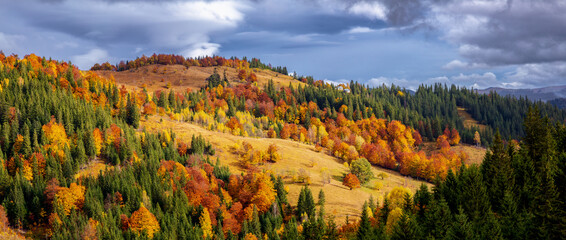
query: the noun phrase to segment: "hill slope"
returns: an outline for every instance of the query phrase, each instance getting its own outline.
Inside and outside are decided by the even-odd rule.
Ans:
[[[192,66],[188,67],[181,65],[150,65],[124,71],[113,71],[101,70],[95,71],[100,75],[107,78],[115,78],[117,85],[123,85],[130,90],[139,90],[145,86],[148,92],[153,92],[159,90],[167,90],[172,89],[176,92],[182,93],[183,92],[197,90],[206,85],[206,79],[216,70],[222,77],[226,72],[226,76],[230,84],[238,84],[242,82],[238,79],[238,73],[236,68],[226,67],[222,66],[218,67],[204,67]],[[264,69],[252,69],[257,76],[258,85],[265,85],[271,78],[276,86],[288,86],[289,83],[296,84],[304,84],[289,76]]]
[[[235,136],[229,133],[224,133],[207,130],[195,124],[170,120],[168,117],[151,116],[148,120],[141,121],[141,127],[150,132],[158,132],[170,129],[175,133],[178,140],[190,142],[192,135],[201,135],[213,145],[222,164],[229,166],[232,173],[238,173],[243,171],[238,162],[238,156],[232,151],[232,147],[245,141],[253,145],[255,149],[266,150],[270,144],[277,144],[282,161],[275,163],[269,163],[260,167],[283,177],[289,188],[289,200],[291,204],[296,205],[299,193],[304,184],[291,182],[290,172],[298,172],[301,168],[308,172],[312,180],[311,189],[316,194],[323,188],[326,198],[326,211],[334,214],[338,223],[343,223],[347,215],[352,216],[359,216],[363,203],[369,199],[371,194],[377,199],[382,200],[382,195],[390,191],[395,187],[402,186],[409,188],[414,192],[423,183],[432,186],[430,183],[403,176],[397,172],[376,167],[371,168],[375,176],[384,173],[388,176],[384,180],[376,179],[366,185],[373,186],[379,181],[384,186],[378,190],[366,187],[360,189],[350,190],[341,183],[340,178],[347,170],[340,159],[323,152],[315,152],[314,146],[289,140],[266,138],[258,138]],[[329,170],[332,177],[331,183],[323,185],[321,173],[324,169]]]

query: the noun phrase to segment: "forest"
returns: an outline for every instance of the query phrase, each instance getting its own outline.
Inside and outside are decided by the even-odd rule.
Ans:
[[[482,95],[468,89],[444,85],[422,86],[414,93],[395,86],[370,87],[355,83],[334,86],[308,77],[297,77],[297,84],[276,88],[273,82],[259,87],[253,69],[260,68],[285,73],[287,69],[263,64],[258,60],[215,57],[192,59],[171,55],[153,55],[113,66],[108,63],[94,66],[92,70],[122,71],[150,64],[179,64],[187,66],[228,66],[238,69],[238,83],[231,82],[216,72],[207,79],[207,86],[196,92],[131,91],[91,71],[82,71],[70,63],[46,59],[31,54],[22,58],[0,54],[0,221],[0,237],[52,239],[434,239],[559,239],[566,234],[566,192],[562,186],[566,186],[566,112],[548,104],[490,94]],[[320,151],[327,151],[349,165],[351,172],[343,176],[344,184],[352,190],[368,179],[367,169],[374,165],[435,183],[431,190],[425,184],[415,193],[400,187],[388,193],[380,203],[371,197],[361,211],[361,218],[352,218],[340,227],[326,211],[324,191],[313,194],[306,183],[296,203],[288,201],[285,186],[280,175],[256,167],[269,162],[277,162],[280,158],[275,145],[262,153],[245,144],[239,150],[244,174],[233,174],[217,158],[213,147],[201,136],[193,136],[191,143],[177,142],[175,132],[165,129],[158,133],[149,133],[139,127],[141,119],[154,114],[197,123],[205,128],[241,136],[279,138],[312,144]],[[467,165],[465,154],[450,149],[462,142],[490,147],[481,165]],[[466,128],[458,114],[458,106],[467,109],[486,129]],[[104,171],[78,176],[88,162],[102,160],[109,165]],[[422,149],[423,142],[435,142],[436,150],[428,153]]]

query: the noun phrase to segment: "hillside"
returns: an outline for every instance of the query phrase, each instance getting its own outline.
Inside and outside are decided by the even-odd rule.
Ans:
[[[312,182],[309,186],[314,193],[318,193],[320,189],[324,190],[327,199],[326,210],[336,216],[337,223],[343,224],[347,215],[359,217],[361,208],[372,194],[376,200],[383,201],[383,195],[398,186],[408,187],[413,193],[423,183],[432,187],[430,183],[419,181],[409,177],[402,176],[397,172],[377,167],[373,167],[372,171],[376,177],[383,172],[388,175],[383,181],[378,177],[361,189],[350,190],[341,184],[340,177],[349,170],[342,164],[342,160],[332,156],[325,152],[315,152],[314,146],[283,139],[259,138],[235,136],[231,134],[207,130],[197,125],[185,122],[174,121],[165,116],[153,116],[146,120],[141,121],[141,128],[153,132],[159,132],[170,128],[177,135],[177,139],[181,141],[190,142],[192,135],[201,135],[213,145],[222,164],[230,167],[231,172],[238,174],[244,171],[239,164],[238,156],[233,152],[233,146],[239,146],[245,141],[252,144],[256,149],[266,150],[270,144],[276,144],[281,155],[281,161],[276,163],[268,163],[259,167],[268,170],[284,178],[287,186],[289,186],[289,200],[292,204],[297,202],[300,190],[305,184],[292,182],[290,178],[292,172],[297,174],[301,168],[309,173]],[[326,169],[330,171],[332,179],[330,184],[322,184],[321,172]],[[373,189],[377,181],[384,185],[379,190]]]
[[[521,236],[559,238],[566,208],[563,202],[565,165],[566,127],[562,124],[565,113],[550,105],[505,97],[480,95],[458,87],[422,86],[414,95],[395,87],[370,88],[354,82],[337,87],[308,79],[306,84],[292,84],[284,78],[279,83],[256,76],[265,74],[245,60],[219,58],[191,59],[178,58],[190,68],[170,71],[160,66],[171,83],[184,74],[193,77],[187,86],[179,81],[180,92],[163,92],[153,80],[142,80],[157,87],[154,93],[138,88],[136,80],[145,70],[131,62],[118,79],[102,77],[93,71],[81,71],[71,64],[30,55],[24,57],[6,56],[0,52],[0,165],[0,227],[11,235],[33,238],[74,239],[264,239],[314,239],[318,237],[353,239],[357,236],[409,239],[442,238],[461,231],[480,237],[515,238]],[[205,65],[203,77],[216,66],[239,68],[238,75],[247,82],[229,84],[215,76],[199,91],[185,91],[189,85],[196,88],[206,81],[190,71]],[[526,136],[519,142],[495,134],[488,155],[485,149],[467,145],[479,130],[484,141],[491,141],[491,129],[498,129],[507,136],[522,133]],[[168,55],[155,55],[172,69],[177,68]],[[316,196],[324,188],[325,202]],[[543,121],[542,111],[551,117]],[[131,87],[122,88],[121,80]],[[372,196],[377,200],[364,204]]]
[[[204,67],[192,66],[188,67],[181,65],[158,65],[156,64],[123,71],[96,70],[95,72],[106,78],[115,78],[117,85],[123,85],[130,90],[139,90],[145,87],[149,93],[159,90],[166,91],[172,90],[179,93],[194,91],[206,86],[206,79],[216,70],[222,77],[225,72],[229,83],[235,85],[243,83],[238,78],[238,72],[236,68],[222,66],[212,67]],[[265,85],[271,79],[276,86],[288,86],[290,83],[294,85],[303,85],[305,84],[289,76],[268,70],[262,69],[253,69],[252,71],[256,74],[259,86]]]

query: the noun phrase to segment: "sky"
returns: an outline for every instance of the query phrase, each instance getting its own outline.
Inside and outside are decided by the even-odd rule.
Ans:
[[[23,56],[31,53],[59,60],[70,60],[82,69],[88,69],[95,63],[108,62],[113,63],[155,53],[171,53],[191,57],[212,55],[260,58],[264,62],[284,66],[300,75],[308,75],[331,82],[348,82],[352,80],[374,86],[393,84],[415,90],[421,84],[443,83],[482,89],[488,87],[531,88],[566,85],[566,1],[562,0],[220,0],[0,0],[0,49],[6,54],[14,53]]]

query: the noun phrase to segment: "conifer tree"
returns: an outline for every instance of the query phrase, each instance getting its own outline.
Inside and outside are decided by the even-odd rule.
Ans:
[[[126,122],[130,125],[137,129],[139,127],[140,115],[140,111],[135,102],[135,97],[131,97],[129,96],[127,101],[126,110]]]
[[[424,232],[430,237],[437,239],[444,237],[451,226],[452,219],[452,215],[447,203],[443,197],[438,200],[433,200],[428,211],[426,211],[424,220],[420,222],[424,228]]]
[[[422,234],[419,226],[413,216],[409,213],[404,213],[394,226],[391,237],[392,240],[415,239],[422,239]]]
[[[259,218],[257,207],[254,204],[253,210],[251,222],[249,222],[249,232],[255,235],[256,237],[261,238],[261,224]]]
[[[295,219],[293,216],[289,222],[285,224],[284,232],[283,233],[281,237],[281,240],[298,240],[302,239],[299,233],[297,228],[297,224]]]
[[[367,202],[364,202],[364,204],[362,208],[362,213],[360,223],[356,235],[358,240],[361,240],[372,239],[372,231],[367,210],[368,210],[368,206]]]
[[[468,218],[461,208],[460,210],[459,208],[459,212],[460,213],[455,216],[455,220],[452,224],[446,235],[446,239],[476,239],[474,236],[473,229],[471,225],[468,220]]]

